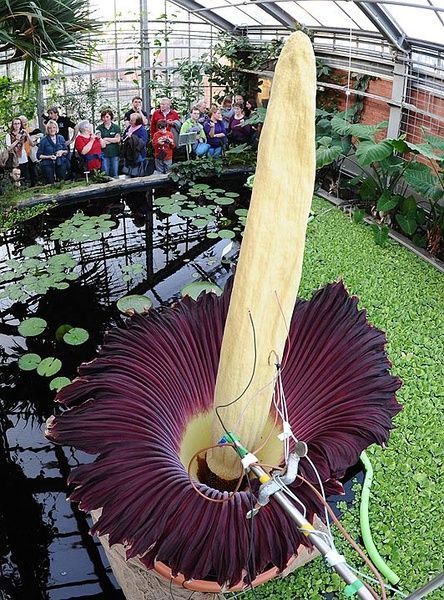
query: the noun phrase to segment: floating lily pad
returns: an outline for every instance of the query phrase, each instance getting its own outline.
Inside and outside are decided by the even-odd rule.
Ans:
[[[239,193],[235,192],[226,192],[225,195],[226,197],[237,198],[239,197]]]
[[[192,225],[199,228],[204,227],[208,225],[209,221],[206,219],[200,218],[202,219],[195,219],[192,221]]]
[[[70,281],[78,279],[80,275],[76,272],[70,272],[65,274],[65,279],[69,280]]]
[[[207,238],[214,239],[218,239],[219,237],[218,233],[213,231],[208,233],[207,234]]]
[[[29,337],[36,336],[42,333],[47,326],[47,322],[43,319],[35,317],[33,317],[23,321],[18,327],[19,333],[25,337]]]
[[[89,332],[82,328],[73,327],[63,335],[63,339],[67,344],[72,345],[80,345],[86,342],[89,338]]]
[[[214,199],[214,201],[216,204],[223,205],[229,205],[233,203],[234,201],[234,199],[233,198],[224,196],[225,197],[219,197]]]
[[[32,245],[27,247],[23,249],[22,254],[24,257],[31,258],[38,256],[43,251],[43,247],[37,244],[36,245]]]
[[[152,302],[150,298],[146,296],[142,295],[129,295],[121,298],[117,301],[117,307],[120,312],[131,315],[135,313],[140,314],[146,313],[152,306]]]
[[[57,392],[71,383],[70,379],[66,377],[61,376],[55,378],[50,381],[49,386],[50,390],[56,390]]]
[[[210,186],[207,184],[194,184],[191,189],[196,190],[197,190],[201,191],[210,189]]]
[[[188,196],[187,196],[183,194],[177,193],[172,196],[172,200],[175,202],[180,202],[188,199]]]
[[[62,365],[61,361],[54,357],[47,357],[40,362],[37,367],[37,373],[42,376],[49,377],[53,375],[59,371]]]
[[[195,300],[197,300],[198,296],[203,292],[208,293],[214,293],[218,296],[222,295],[223,290],[216,284],[212,282],[208,281],[197,281],[189,284],[184,287],[181,291],[182,296],[189,296]]]
[[[181,207],[177,204],[174,204],[170,205],[160,206],[160,211],[165,214],[170,215],[178,213]]]
[[[248,210],[243,208],[239,208],[241,209],[236,209],[235,212],[236,215],[242,217],[246,217],[248,214]]]
[[[188,218],[196,216],[194,210],[190,209],[181,209],[179,213],[178,212],[179,216]]]
[[[38,354],[32,353],[28,353],[21,356],[18,361],[18,365],[21,370],[28,371],[35,370],[40,363],[42,359]]]
[[[218,193],[225,194],[225,190],[220,188],[215,188],[211,191],[214,193]]]
[[[172,198],[174,197],[159,197],[154,200],[153,203],[156,206],[162,206],[174,203],[176,201]]]
[[[218,232],[219,237],[225,239],[231,239],[235,237],[235,231],[223,229]]]
[[[61,325],[56,329],[55,334],[56,340],[60,342],[63,340],[63,336],[69,331],[73,328],[73,326],[65,323]]]
[[[195,208],[193,212],[197,215],[207,216],[211,215],[211,209],[205,206],[201,207],[202,206],[199,206]]]

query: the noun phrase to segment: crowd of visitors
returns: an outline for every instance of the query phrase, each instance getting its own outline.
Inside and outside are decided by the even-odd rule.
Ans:
[[[256,128],[245,122],[256,108],[256,104],[251,100],[244,101],[242,96],[237,95],[233,98],[226,95],[220,107],[215,104],[209,107],[203,98],[193,106],[189,114],[182,118],[172,105],[171,98],[161,98],[158,108],[148,111],[144,110],[142,98],[138,95],[132,99],[131,107],[124,115],[122,132],[111,109],[103,109],[100,115],[100,123],[95,126],[86,119],[75,124],[68,116],[61,115],[57,107],[51,107],[43,117],[44,133],[39,129],[30,130],[27,118],[23,115],[13,119],[5,140],[7,152],[7,159],[3,167],[10,172],[12,180],[25,182],[34,187],[40,178],[49,184],[89,172],[102,171],[108,176],[115,178],[121,173],[134,176],[147,174],[147,150],[151,145],[155,172],[164,174],[169,172],[178,148],[186,145],[187,153],[198,157],[209,156],[218,159],[230,144],[255,143],[258,133]]]

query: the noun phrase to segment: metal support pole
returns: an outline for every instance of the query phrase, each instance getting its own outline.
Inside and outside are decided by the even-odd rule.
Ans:
[[[332,549],[319,534],[315,531],[313,527],[309,522],[282,491],[275,491],[271,497],[277,501],[284,510],[295,522],[298,526],[327,561],[332,554]],[[358,597],[363,600],[374,600],[373,596],[367,588],[363,586],[357,576],[353,573],[345,562],[340,560],[332,560],[328,563],[341,577],[349,586],[355,586],[355,592]],[[261,467],[253,464],[250,468],[263,484],[271,478]],[[336,551],[336,558],[341,557]]]
[[[392,94],[389,103],[390,109],[387,133],[387,138],[397,138],[400,134],[400,129],[402,117],[402,107],[405,99],[409,69],[409,62],[405,59],[400,61],[396,56],[393,71]]]
[[[142,94],[144,102],[144,108],[147,112],[149,114],[151,107],[151,96],[150,79],[151,81],[150,71],[151,67],[150,62],[149,39],[148,14],[148,4],[147,0],[140,0],[140,14],[141,12],[140,24],[141,28],[140,33],[141,41],[140,39],[141,47],[141,82]]]

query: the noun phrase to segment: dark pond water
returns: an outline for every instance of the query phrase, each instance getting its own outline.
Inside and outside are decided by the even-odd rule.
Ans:
[[[88,534],[91,520],[67,500],[66,479],[72,467],[92,459],[89,455],[67,448],[54,447],[43,438],[44,421],[54,412],[54,392],[49,389],[50,378],[19,368],[18,361],[25,353],[35,353],[42,357],[54,356],[61,360],[63,366],[57,376],[75,377],[79,363],[93,358],[106,330],[123,323],[124,318],[117,309],[116,301],[126,294],[141,294],[150,297],[154,306],[168,305],[177,298],[185,285],[197,280],[208,280],[223,286],[230,272],[230,259],[236,255],[239,243],[234,240],[228,254],[229,239],[208,239],[207,234],[214,226],[194,227],[190,219],[167,215],[152,207],[157,198],[170,195],[175,190],[161,189],[127,197],[97,200],[79,205],[58,207],[0,236],[0,293],[16,280],[5,275],[26,247],[38,243],[43,249],[38,258],[48,259],[68,252],[78,264],[72,269],[77,275],[67,285],[15,301],[8,298],[0,300],[0,556],[0,600],[124,599],[100,544]],[[108,214],[114,222],[113,229],[89,241],[51,240],[51,234],[57,226],[71,218],[79,209],[89,216]],[[88,330],[89,340],[78,346],[70,346],[56,338],[56,330],[65,323]],[[18,333],[18,323],[31,316],[43,318],[48,325],[40,335],[25,338]],[[236,204],[219,208],[219,218],[231,218],[236,208],[247,206],[248,192],[243,190]],[[242,188],[242,182],[217,182],[227,191]],[[348,482],[346,501],[352,498],[351,486]]]

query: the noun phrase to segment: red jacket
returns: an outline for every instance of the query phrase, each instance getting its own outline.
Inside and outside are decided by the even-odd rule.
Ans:
[[[161,131],[159,130],[154,133],[152,140],[152,146],[153,144],[155,158],[166,160],[172,160],[173,150],[175,146],[173,135],[170,131]],[[164,142],[162,143],[158,140],[168,138],[169,142]]]
[[[162,120],[180,121],[180,117],[178,113],[174,110],[169,111],[166,116],[162,113],[160,109],[156,109],[152,115],[150,125],[151,139],[153,139],[155,134],[157,130],[157,121]],[[171,126],[167,124],[167,130],[169,131],[171,130]]]

